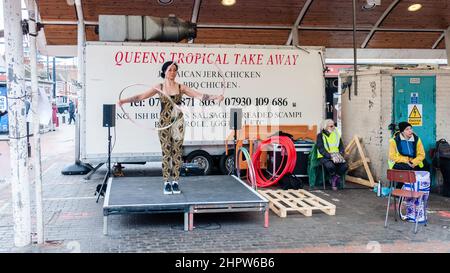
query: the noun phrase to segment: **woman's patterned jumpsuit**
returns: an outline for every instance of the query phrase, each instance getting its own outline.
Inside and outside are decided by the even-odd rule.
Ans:
[[[169,181],[171,174],[174,181],[178,181],[182,164],[182,157],[183,149],[182,147],[184,139],[184,119],[182,118],[183,114],[180,110],[174,107],[174,106],[166,96],[160,94],[161,109],[159,123],[159,127],[165,127],[176,121],[168,128],[158,131],[162,152],[163,159],[162,164],[163,178],[165,182]],[[170,97],[174,104],[180,105],[183,94],[180,89],[180,85],[178,84],[179,93]],[[161,83],[161,90],[163,90],[163,86]]]

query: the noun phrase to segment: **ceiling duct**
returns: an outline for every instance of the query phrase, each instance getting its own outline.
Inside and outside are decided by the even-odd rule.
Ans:
[[[184,39],[192,39],[196,37],[196,24],[182,20],[171,14],[168,18],[164,18],[148,16],[114,15],[99,15],[99,41],[149,41],[172,42],[178,42]]]
[[[178,18],[171,14],[168,18],[161,18],[149,16],[144,16],[144,30],[145,40],[153,41],[157,41],[178,42],[184,39],[191,39],[196,38],[196,24],[189,22],[184,21]]]

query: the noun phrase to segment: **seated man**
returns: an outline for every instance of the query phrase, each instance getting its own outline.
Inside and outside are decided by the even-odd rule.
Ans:
[[[322,128],[321,132],[317,135],[317,157],[319,160],[320,164],[322,164],[330,175],[330,181],[333,190],[337,190],[340,183],[340,177],[346,173],[348,166],[343,157],[344,152],[344,148],[342,140],[334,125],[334,121],[330,119],[327,119],[323,121],[321,126]],[[332,156],[338,154],[342,155],[340,157]]]
[[[399,126],[399,131],[395,133],[393,137],[389,141],[389,159],[388,161],[389,169],[408,170],[416,170],[429,171],[425,157],[425,151],[421,140],[413,131],[411,124],[407,122],[400,122],[398,126]]]

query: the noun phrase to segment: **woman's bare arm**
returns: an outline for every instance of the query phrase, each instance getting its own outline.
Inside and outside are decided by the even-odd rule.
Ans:
[[[137,102],[153,96],[158,92],[157,90],[157,86],[155,86],[150,89],[140,94],[130,97],[122,99],[121,98],[118,102],[119,107],[125,103],[133,102]]]
[[[224,99],[223,95],[214,95],[204,94],[197,91],[193,89],[188,87],[185,85],[181,85],[181,91],[187,95],[187,96],[199,99],[200,100],[206,101],[207,100],[218,100],[219,102],[223,100]]]

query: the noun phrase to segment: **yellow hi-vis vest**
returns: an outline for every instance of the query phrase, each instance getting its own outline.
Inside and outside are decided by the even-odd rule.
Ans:
[[[395,162],[388,157],[388,169],[393,169],[393,167],[395,164]],[[395,143],[395,141],[394,137],[393,139],[392,137],[389,141],[391,144],[391,142]],[[396,154],[399,155],[399,153],[397,149],[397,147],[396,149]],[[395,144],[395,145],[396,148],[396,144]]]
[[[335,153],[339,152],[340,136],[335,129],[329,136],[326,136],[326,134],[322,133],[322,137],[324,145],[325,148],[328,153]],[[319,151],[319,149],[317,149],[317,158],[322,158],[323,156]]]

